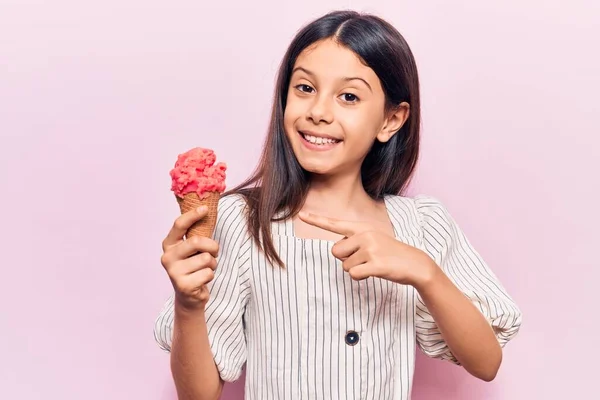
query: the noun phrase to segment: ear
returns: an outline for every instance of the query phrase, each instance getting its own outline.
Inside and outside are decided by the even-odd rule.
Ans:
[[[390,140],[401,128],[407,120],[410,114],[410,106],[407,102],[403,102],[392,110],[384,122],[384,126],[382,128],[380,132],[377,136],[377,140],[384,143]]]

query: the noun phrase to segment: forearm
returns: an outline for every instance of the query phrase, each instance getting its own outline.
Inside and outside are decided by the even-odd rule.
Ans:
[[[491,326],[482,314],[475,306],[454,284],[432,260],[428,276],[415,286],[427,308],[435,321],[444,340],[455,357],[468,372],[481,379],[487,381],[493,380],[500,366],[502,358],[502,351]]]
[[[185,310],[175,300],[175,314],[173,330],[173,339],[171,349],[171,369],[179,400],[217,400],[220,396],[223,385],[213,358],[209,342],[204,311],[191,313]]]

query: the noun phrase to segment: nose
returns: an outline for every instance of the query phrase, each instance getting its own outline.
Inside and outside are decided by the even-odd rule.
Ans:
[[[318,124],[322,122],[327,124],[331,123],[333,118],[333,114],[331,100],[328,99],[327,96],[315,96],[313,101],[308,111],[308,115],[307,116],[314,124]]]

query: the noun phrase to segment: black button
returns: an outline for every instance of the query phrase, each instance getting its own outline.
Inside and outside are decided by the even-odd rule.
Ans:
[[[356,345],[359,341],[359,335],[357,332],[353,331],[348,331],[345,337],[346,344],[352,346]]]

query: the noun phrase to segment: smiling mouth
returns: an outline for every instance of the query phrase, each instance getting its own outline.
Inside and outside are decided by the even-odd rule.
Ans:
[[[321,146],[331,145],[336,144],[341,142],[341,140],[329,138],[325,138],[306,134],[303,132],[299,131],[300,136],[307,142],[314,145]]]

